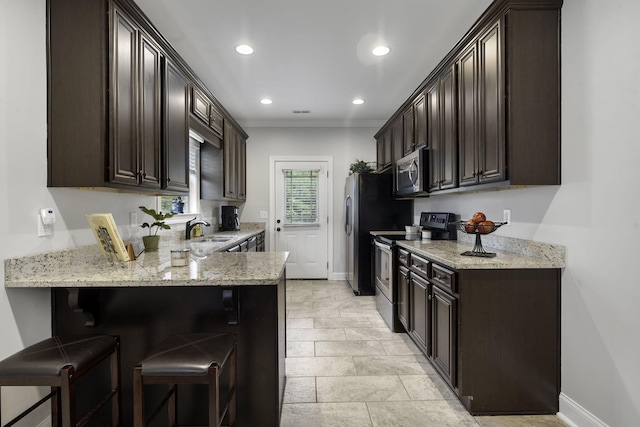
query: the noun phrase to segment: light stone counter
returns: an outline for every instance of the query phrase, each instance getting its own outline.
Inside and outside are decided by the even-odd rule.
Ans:
[[[474,244],[452,241],[421,240],[417,241],[397,241],[398,245],[424,256],[436,262],[454,269],[531,269],[564,268],[564,260],[545,257],[534,256],[485,248],[486,252],[496,252],[496,256],[492,258],[487,258],[472,256],[462,256],[461,253],[472,250]]]
[[[117,264],[111,266],[96,245],[15,259],[5,259],[5,287],[142,287],[165,286],[219,286],[276,285],[284,273],[288,252],[258,252],[214,253],[204,258],[191,257],[188,266],[178,267],[171,267],[170,256],[170,247],[162,248],[157,252],[144,253],[135,261],[126,262],[124,268]]]
[[[459,232],[457,241],[431,240],[395,240],[398,245],[441,264],[454,269],[531,269],[565,268],[565,250],[564,246],[502,236],[488,235],[482,236],[483,246],[486,252],[496,253],[495,257],[489,258],[470,256],[462,256],[461,253],[473,250],[475,236]],[[403,235],[403,231],[395,232],[373,231],[370,235],[391,234]]]

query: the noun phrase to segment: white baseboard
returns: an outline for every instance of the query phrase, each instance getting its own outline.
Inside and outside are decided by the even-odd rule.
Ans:
[[[333,272],[335,273],[332,273],[330,281],[331,280],[346,280],[347,278],[347,274],[345,273],[339,273]]]
[[[560,419],[573,427],[610,427],[605,423],[603,422],[575,401],[563,393],[561,393],[559,397],[559,406],[560,412],[557,414]]]

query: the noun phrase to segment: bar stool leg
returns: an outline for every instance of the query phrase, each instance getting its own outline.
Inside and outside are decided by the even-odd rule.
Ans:
[[[177,399],[178,389],[177,384],[172,384],[171,391],[171,396],[168,402],[168,408],[169,427],[177,427],[178,407]]]
[[[120,374],[120,345],[118,340],[116,346],[116,350],[110,357],[110,362],[111,384],[112,390],[116,390],[116,395],[111,399],[112,407],[112,423],[118,427],[122,426],[122,416],[120,411],[121,403]]]
[[[70,427],[76,425],[75,408],[75,381],[73,380],[74,370],[72,367],[66,367],[61,370],[61,392],[62,422],[62,427]]]
[[[229,416],[229,427],[236,427],[237,423],[236,417],[237,407],[237,393],[236,389],[237,379],[237,344],[236,344],[231,355],[229,369],[229,391],[232,395],[228,410]]]
[[[133,373],[133,377],[134,413],[134,427],[144,427],[145,422],[144,405],[144,389],[142,375],[142,370],[141,366],[136,366]]]
[[[52,427],[61,427],[61,417],[60,394],[60,390],[55,387],[51,387],[50,391],[51,391],[52,395],[50,404],[51,404],[52,423]]]
[[[220,408],[218,392],[219,388],[218,367],[219,366],[215,365],[209,368],[209,379],[208,386],[209,406],[208,404],[209,412],[208,418],[209,420],[208,427],[219,427],[221,423],[220,416]]]

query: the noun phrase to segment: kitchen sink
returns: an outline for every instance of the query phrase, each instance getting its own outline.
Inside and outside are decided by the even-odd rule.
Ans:
[[[223,244],[230,241],[235,238],[232,236],[209,236],[189,241],[189,247],[191,251],[191,254],[197,257],[203,258],[208,256],[215,252],[218,252],[224,246]]]
[[[194,242],[225,242],[229,241],[233,239],[233,237],[229,236],[211,236],[207,237],[204,237],[197,240],[194,240]]]

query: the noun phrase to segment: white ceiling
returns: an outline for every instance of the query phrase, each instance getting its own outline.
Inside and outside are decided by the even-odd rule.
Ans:
[[[134,0],[230,113],[244,126],[380,126],[412,93],[490,4],[489,0],[145,0]],[[392,51],[385,57],[374,57],[370,50],[378,43],[388,44]],[[242,43],[251,44],[255,50],[253,55],[243,56],[235,52],[235,46]],[[365,104],[357,106],[350,103],[354,97],[364,98]],[[265,106],[258,101],[264,97],[272,98],[273,104]],[[292,110],[309,110],[310,114],[293,114]]]

